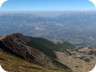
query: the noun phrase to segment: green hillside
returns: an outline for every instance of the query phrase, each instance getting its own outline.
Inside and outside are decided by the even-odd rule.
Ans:
[[[76,47],[74,45],[68,42],[61,43],[55,44],[52,42],[48,40],[41,38],[35,38],[31,37],[31,41],[27,43],[27,45],[33,47],[37,48],[41,51],[45,53],[47,55],[52,58],[55,58],[56,56],[54,52],[55,51],[62,51],[60,50],[65,51],[68,49],[74,49]]]
[[[43,52],[47,55],[52,58],[56,58],[56,56],[54,52],[53,53],[54,50],[55,44],[50,41],[47,40],[42,38],[31,38],[31,41],[26,44],[32,47],[34,47]]]
[[[75,48],[75,45],[72,44],[68,42],[62,42],[64,43],[60,43],[56,44],[57,48],[56,47],[57,51],[62,51],[62,52],[67,50],[70,49],[71,50]]]

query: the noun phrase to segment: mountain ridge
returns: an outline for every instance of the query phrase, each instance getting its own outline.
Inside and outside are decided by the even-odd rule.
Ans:
[[[48,68],[54,68],[52,69],[57,68],[57,69],[60,68],[62,69],[65,68],[63,69],[69,72],[72,72],[70,68],[63,64],[62,64],[55,60],[55,58],[51,58],[51,56],[49,56],[42,51],[39,50],[35,47],[26,46],[28,45],[25,43],[30,42],[30,38],[22,35],[23,34],[18,33],[14,33],[16,34],[7,35],[3,37],[0,38],[0,49],[1,49],[10,53],[17,56],[22,59],[26,60],[26,61],[34,63]],[[55,62],[56,63],[53,63],[53,59]]]

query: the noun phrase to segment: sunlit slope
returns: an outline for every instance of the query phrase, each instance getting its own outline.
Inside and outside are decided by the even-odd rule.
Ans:
[[[4,51],[0,49],[0,63],[4,69],[10,72],[69,72],[69,71],[57,68],[46,68],[36,64],[28,62],[20,58],[18,58],[18,57]]]

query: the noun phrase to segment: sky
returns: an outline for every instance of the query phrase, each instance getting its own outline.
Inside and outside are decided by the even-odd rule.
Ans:
[[[89,1],[87,0],[8,0],[8,1],[4,3],[0,9],[0,11],[60,11],[75,10],[96,10],[95,6]]]

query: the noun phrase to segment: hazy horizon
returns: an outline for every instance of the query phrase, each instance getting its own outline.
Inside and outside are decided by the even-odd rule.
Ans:
[[[4,14],[29,14],[41,16],[48,17],[53,17],[65,14],[66,13],[70,14],[68,13],[75,13],[73,14],[78,13],[96,13],[96,10],[87,10],[83,11],[79,10],[80,11],[76,10],[78,11],[74,10],[67,10],[65,11],[1,11],[0,15],[1,13],[1,15]]]

